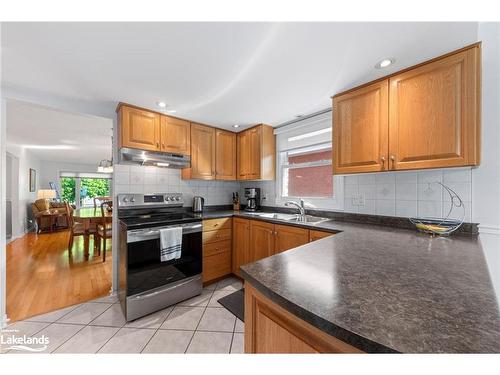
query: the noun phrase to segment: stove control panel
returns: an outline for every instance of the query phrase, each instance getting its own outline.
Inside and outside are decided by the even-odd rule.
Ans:
[[[181,193],[159,193],[155,194],[118,194],[118,206],[122,208],[129,207],[131,208],[136,207],[158,207],[177,206],[175,207],[183,206],[184,203],[183,198]]]

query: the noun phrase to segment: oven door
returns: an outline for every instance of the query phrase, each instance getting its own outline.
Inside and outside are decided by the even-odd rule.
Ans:
[[[189,223],[133,230],[127,231],[127,289],[126,296],[132,296],[153,289],[167,285],[202,273],[202,226],[200,222]],[[163,262],[160,259],[160,228],[182,227],[183,231],[182,238],[182,249],[181,258]]]

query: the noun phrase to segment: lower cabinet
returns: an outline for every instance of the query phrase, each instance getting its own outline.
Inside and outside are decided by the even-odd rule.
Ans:
[[[333,233],[265,222],[258,220],[253,220],[236,217],[232,218],[203,220],[203,281],[208,282],[231,273],[241,277],[240,266],[247,264],[328,236],[333,235]]]
[[[258,291],[246,281],[245,286],[245,334],[244,341],[245,353],[288,353],[292,354],[309,353],[363,353],[360,350],[322,331],[297,317],[270,300]]]
[[[232,272],[237,275],[241,277],[240,270],[240,266],[249,262],[250,257],[249,253],[250,249],[250,220],[246,219],[238,218],[233,218],[233,241]]]
[[[273,255],[275,250],[275,225],[270,223],[261,221],[251,220],[250,223],[250,246],[249,257],[248,262],[253,262],[260,259]]]
[[[203,282],[205,283],[230,274],[232,270],[232,251],[231,218],[225,218],[221,219],[203,220],[203,232],[202,236],[203,240]]]
[[[275,225],[275,253],[279,253],[288,250],[305,244],[309,242],[309,230],[307,229],[289,226],[283,225]]]
[[[332,236],[334,233],[322,231],[314,230],[310,230],[309,233],[309,242],[311,242],[327,237]]]

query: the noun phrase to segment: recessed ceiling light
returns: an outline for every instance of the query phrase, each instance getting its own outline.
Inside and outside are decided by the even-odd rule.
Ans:
[[[166,111],[171,114],[178,112],[174,109],[171,109]]]
[[[238,128],[241,126],[237,124],[235,124],[234,123],[233,128]]]
[[[379,69],[385,68],[391,65],[395,62],[395,59],[393,58],[387,58],[382,60],[375,65],[376,68]]]
[[[162,101],[158,101],[160,102],[157,102],[157,104],[160,108],[164,108],[168,105],[164,102]]]

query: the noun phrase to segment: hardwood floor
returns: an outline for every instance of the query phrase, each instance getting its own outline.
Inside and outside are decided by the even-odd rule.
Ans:
[[[93,239],[90,240],[90,257],[87,262],[84,257],[83,236],[75,237],[72,253],[72,258],[68,258],[68,249],[69,231],[58,231],[60,232],[40,234],[30,233],[12,242],[7,245],[7,313],[11,322],[27,318],[36,315],[108,295],[111,287],[112,263],[111,241],[109,239],[106,262],[102,262],[102,256],[93,253]]]

